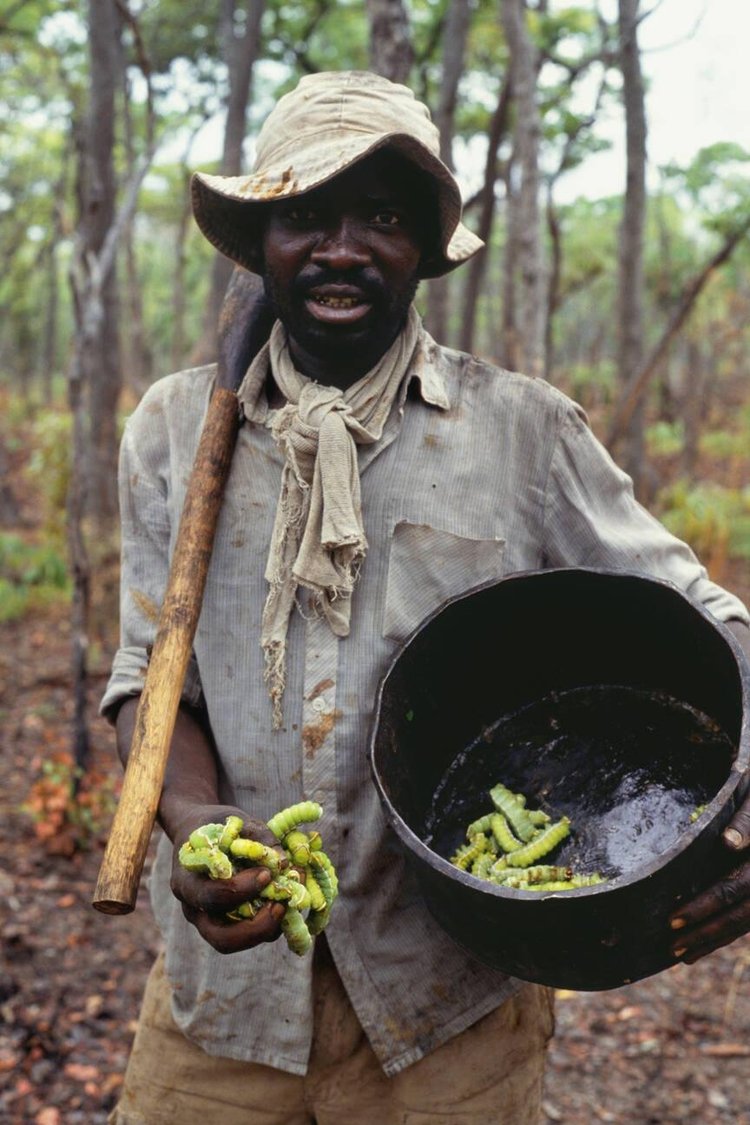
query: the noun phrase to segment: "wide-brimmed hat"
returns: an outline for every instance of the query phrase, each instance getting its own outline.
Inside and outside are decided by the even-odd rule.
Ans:
[[[256,227],[262,212],[261,205],[299,195],[320,186],[369,155],[384,148],[395,150],[431,177],[437,189],[440,246],[423,258],[422,277],[434,277],[447,273],[479,250],[483,244],[461,221],[462,205],[460,190],[454,176],[439,156],[439,135],[428,110],[408,88],[367,71],[323,72],[303,77],[296,88],[278,101],[257,136],[255,168],[249,175],[230,177],[196,173],[191,182],[192,204],[197,223],[208,240],[230,259],[256,273],[261,267]]]

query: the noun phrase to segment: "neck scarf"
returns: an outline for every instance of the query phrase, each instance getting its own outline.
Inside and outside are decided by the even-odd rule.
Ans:
[[[253,363],[268,365],[288,404],[270,413],[267,424],[285,457],[280,494],[265,575],[270,587],[262,616],[261,641],[265,656],[265,677],[273,707],[273,729],[282,726],[282,700],[285,683],[286,643],[289,621],[299,585],[314,592],[316,609],[323,614],[335,635],[345,637],[349,632],[352,592],[368,547],[362,520],[360,485],[356,446],[378,442],[395,400],[423,336],[420,317],[411,306],[404,329],[374,368],[345,391],[316,383],[299,373],[292,362],[284,329],[277,321],[268,344]]]

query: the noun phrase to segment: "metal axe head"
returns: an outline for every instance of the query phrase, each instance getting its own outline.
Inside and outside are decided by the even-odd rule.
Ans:
[[[268,339],[275,315],[265,295],[263,280],[258,276],[237,265],[232,273],[223,302],[218,324],[218,359],[217,386],[234,391],[238,389],[251,361]]]

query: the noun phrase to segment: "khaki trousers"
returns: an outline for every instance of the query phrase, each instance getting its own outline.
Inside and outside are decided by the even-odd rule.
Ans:
[[[545,1049],[554,1027],[551,990],[527,984],[503,1006],[415,1064],[390,1079],[383,1073],[351,1006],[326,947],[318,937],[314,973],[314,1035],[308,1073],[303,1077],[262,1065],[209,1056],[179,1032],[170,1014],[170,990],[160,955],[147,981],[140,1018],[119,1104],[110,1117],[110,1125],[458,1125],[539,1125]]]

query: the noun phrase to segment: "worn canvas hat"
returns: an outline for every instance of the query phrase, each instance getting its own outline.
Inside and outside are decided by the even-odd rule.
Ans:
[[[432,178],[436,186],[439,216],[440,246],[425,258],[421,272],[424,277],[442,276],[473,255],[484,244],[461,221],[462,205],[459,187],[449,168],[439,159],[439,135],[426,106],[417,100],[408,88],[367,71],[322,72],[303,77],[296,88],[278,101],[258,135],[254,170],[248,175],[229,177],[195,173],[191,186],[193,211],[199,227],[210,242],[229,258],[255,273],[260,268],[254,231],[261,213],[260,205],[297,196],[321,185],[379,149],[395,149]]]

